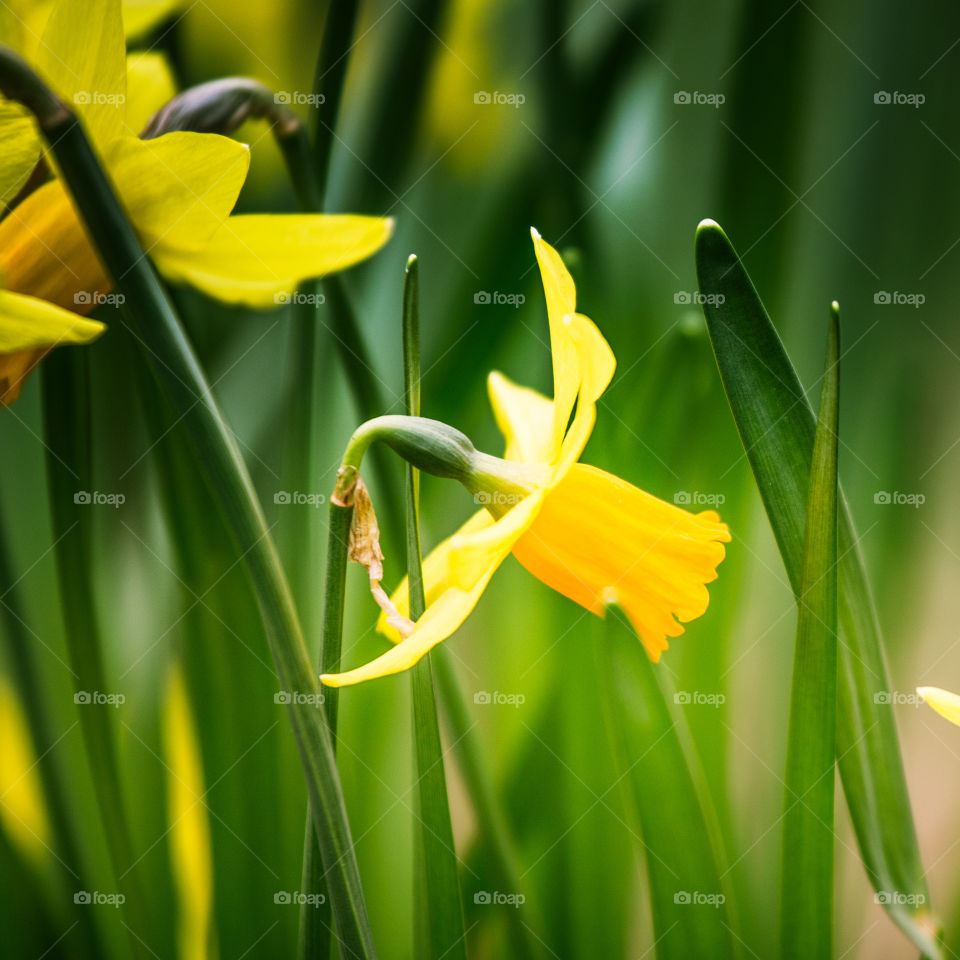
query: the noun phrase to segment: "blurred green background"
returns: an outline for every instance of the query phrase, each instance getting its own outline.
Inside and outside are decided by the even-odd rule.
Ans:
[[[738,248],[814,399],[822,365],[829,301],[842,305],[841,472],[878,602],[895,697],[922,683],[960,689],[956,578],[960,564],[960,433],[960,334],[957,322],[960,24],[957,6],[853,3],[431,0],[363,2],[332,159],[329,210],[395,215],[397,232],[384,252],[345,276],[391,412],[402,412],[399,311],[403,264],[413,251],[422,266],[423,414],[452,422],[488,452],[501,452],[484,382],[490,368],[550,392],[546,316],[528,230],[532,224],[569,259],[582,309],[599,324],[618,357],[618,373],[598,407],[598,425],[584,458],[670,501],[684,492],[717,498],[734,535],[707,613],[674,642],[661,664],[677,690],[722,695],[722,705],[684,705],[722,825],[746,956],[773,956],[794,603],[723,394],[696,298],[692,234],[702,217],[716,218]],[[182,508],[204,562],[181,581],[171,545],[170,507],[159,499],[156,466],[164,451],[130,398],[144,370],[117,327],[91,349],[98,490],[125,494],[121,508],[99,507],[96,574],[113,690],[127,697],[116,718],[142,876],[157,914],[173,911],[158,717],[167,663],[182,645],[200,729],[213,845],[218,951],[223,958],[291,955],[296,943],[297,907],[273,902],[276,892],[299,890],[305,790],[256,610],[212,504]],[[642,855],[603,728],[604,688],[594,655],[601,635],[580,608],[535,581],[511,558],[449,647],[517,846],[522,886],[545,957],[644,956],[653,944]],[[328,494],[344,443],[359,420],[322,307],[315,395],[299,391],[290,309],[244,313],[180,292],[190,331],[239,438],[286,559],[315,650],[326,516],[322,508],[274,503],[279,491]],[[43,688],[81,837],[88,889],[112,889],[65,658],[49,526],[38,377],[0,418],[0,512],[29,629],[40,647]],[[343,692],[339,760],[373,928],[384,958],[411,956],[412,756],[408,678],[402,674]],[[204,1],[177,14],[147,43],[168,53],[182,86],[229,74],[247,74],[295,97],[310,92],[324,4]],[[958,949],[960,732],[907,701],[896,707],[916,821],[936,907]],[[837,956],[869,958],[916,955],[873,900],[838,789]],[[473,903],[475,893],[494,889],[466,790],[451,758],[448,773],[472,956],[500,956],[507,907]],[[40,956],[55,940],[56,914],[35,891],[42,884],[6,837],[0,845],[0,921],[21,957]],[[240,135],[253,144],[253,172],[241,200],[243,210],[296,209],[269,131],[252,123]],[[350,570],[344,663],[354,667],[383,650],[362,571]],[[426,478],[422,484],[425,547],[445,537],[474,507],[460,488]],[[307,473],[289,440],[307,404],[316,425]],[[383,516],[388,586],[402,575],[402,545]],[[522,694],[521,706],[474,703],[476,693]],[[155,955],[173,956],[173,927],[158,931]],[[923,494],[921,506],[884,503],[882,493]],[[97,917],[122,952],[118,918]],[[373,501],[383,503],[382,476],[372,475]],[[313,562],[296,562],[306,537]]]

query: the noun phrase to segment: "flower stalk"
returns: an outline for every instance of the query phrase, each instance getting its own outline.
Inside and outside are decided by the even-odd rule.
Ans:
[[[421,937],[426,941],[417,945],[415,955],[434,958],[466,958],[465,932],[458,873],[458,862],[451,823],[432,663],[429,653],[415,665],[411,672],[419,819],[415,828],[415,863],[414,916],[426,918],[415,926],[415,939]],[[407,262],[403,291],[402,334],[406,409],[411,418],[420,416],[419,276],[418,259],[412,255]],[[406,467],[406,542],[407,566],[410,589],[410,617],[415,622],[426,609],[419,526],[419,471],[409,460]]]

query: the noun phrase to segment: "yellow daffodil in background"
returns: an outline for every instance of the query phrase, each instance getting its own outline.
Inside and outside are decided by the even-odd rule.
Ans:
[[[209,825],[205,801],[205,789],[201,751],[184,675],[179,664],[173,664],[168,677],[163,727],[166,766],[168,773],[168,805],[170,853],[178,900],[178,956],[184,960],[212,960],[217,954],[212,927],[213,885],[213,868]]]
[[[35,863],[41,863],[49,856],[50,829],[35,752],[24,713],[14,689],[0,675],[0,742],[4,743],[0,755],[0,825],[24,857]]]
[[[248,147],[216,134],[174,132],[145,142],[137,137],[147,119],[174,92],[162,59],[153,55],[127,56],[120,0],[58,1],[50,7],[39,43],[31,22],[6,9],[3,36],[38,70],[56,92],[79,113],[147,252],[162,274],[172,281],[187,283],[223,301],[271,308],[302,280],[344,269],[370,256],[388,240],[392,227],[390,219],[347,215],[230,215],[250,167]],[[35,190],[8,212],[0,227],[0,401],[15,401],[25,377],[48,350],[59,344],[89,342],[102,332],[102,324],[81,319],[102,301],[111,285],[85,234],[63,184],[56,179]],[[0,205],[10,204],[27,184],[39,158],[40,143],[32,124],[20,110],[0,100]]]
[[[382,615],[377,628],[397,645],[375,660],[349,672],[324,675],[321,680],[330,687],[352,684],[405,670],[460,626],[478,601],[493,574],[510,552],[540,580],[600,616],[608,604],[618,603],[631,620],[652,660],[658,661],[670,638],[681,635],[684,623],[704,614],[710,600],[705,584],[714,580],[731,533],[713,510],[693,514],[657,498],[602,470],[577,462],[593,429],[596,402],[611,380],[616,363],[612,351],[592,320],[576,312],[575,284],[556,251],[532,231],[547,303],[554,378],[554,400],[492,372],[487,383],[496,418],[507,442],[505,459],[523,464],[532,480],[525,495],[489,493],[484,506],[454,535],[439,545],[423,562],[427,609],[405,637],[395,625],[410,611],[405,580],[391,599],[401,617]]]
[[[925,687],[917,687],[917,693],[927,705],[939,714],[956,725],[960,725],[960,695],[935,687]]]

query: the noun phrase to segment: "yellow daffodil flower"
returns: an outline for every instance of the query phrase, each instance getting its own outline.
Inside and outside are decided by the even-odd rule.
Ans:
[[[917,687],[917,693],[924,702],[939,714],[956,725],[960,726],[960,695],[935,687]]]
[[[185,676],[180,664],[173,664],[168,678],[163,726],[166,765],[169,774],[167,784],[170,852],[179,910],[178,937],[178,956],[183,960],[204,960],[211,957],[213,890],[213,867],[209,823],[205,801],[206,792],[199,738],[192,710]]]
[[[14,688],[0,675],[0,736],[4,745],[0,755],[0,825],[22,854],[32,862],[40,865],[48,857],[51,831],[37,765],[37,760],[25,713]]]
[[[684,623],[703,615],[710,599],[705,585],[714,580],[731,533],[713,510],[694,514],[659,499],[602,470],[577,462],[594,427],[597,401],[612,378],[616,358],[592,320],[577,312],[574,282],[556,251],[532,231],[547,304],[554,378],[554,400],[493,372],[487,384],[497,422],[507,441],[505,459],[524,465],[517,475],[530,478],[525,495],[491,493],[477,497],[487,504],[457,532],[438,546],[423,562],[427,611],[408,631],[397,628],[410,613],[406,579],[391,599],[397,613],[381,615],[378,627],[396,646],[363,667],[320,677],[329,687],[352,684],[406,670],[459,627],[477,603],[494,572],[510,552],[536,577],[592,612],[603,616],[606,606],[617,602],[629,617],[652,660],[658,661],[670,638],[681,635]]]
[[[120,0],[57,1],[51,8],[38,44],[25,27],[7,35],[20,40],[19,51],[80,115],[148,254],[167,279],[189,284],[222,301],[271,308],[303,280],[344,269],[373,254],[391,236],[391,219],[346,215],[231,215],[249,168],[249,148],[218,134],[173,132],[145,142],[137,137],[150,113],[168,99],[173,90],[162,59],[152,55],[126,56]],[[15,401],[25,377],[47,351],[58,344],[89,342],[102,332],[102,324],[84,319],[105,297],[111,284],[85,233],[62,181],[54,178],[12,208],[0,225],[0,400]],[[9,204],[24,187],[39,158],[39,141],[32,124],[17,107],[0,101],[0,203]]]

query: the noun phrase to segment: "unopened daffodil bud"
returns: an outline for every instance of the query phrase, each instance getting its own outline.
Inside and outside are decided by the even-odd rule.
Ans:
[[[410,464],[424,473],[441,478],[457,480],[482,502],[487,501],[492,509],[506,497],[513,502],[529,493],[542,478],[543,470],[538,466],[519,463],[491,456],[477,450],[465,434],[443,422],[419,417],[393,415],[376,418],[365,423],[355,432],[347,447],[334,497],[343,502],[356,478],[360,463],[367,449],[374,442],[384,443]]]
[[[151,139],[173,131],[188,131],[229,135],[238,129],[241,124],[250,119],[265,119],[278,127],[281,133],[296,128],[300,123],[299,118],[285,104],[283,97],[258,81],[245,77],[228,77],[201,84],[183,91],[154,113],[141,134],[142,139]]]

